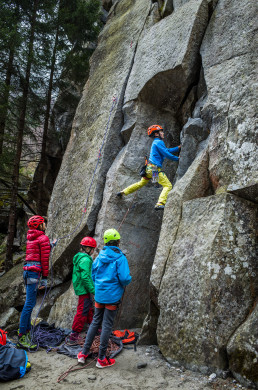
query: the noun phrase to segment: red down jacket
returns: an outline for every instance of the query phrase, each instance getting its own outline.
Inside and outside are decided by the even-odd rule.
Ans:
[[[49,258],[51,249],[50,244],[49,238],[45,234],[44,232],[36,229],[30,229],[27,234],[27,242],[25,264],[22,269],[42,273],[42,277],[47,277],[49,270]],[[30,262],[33,263],[30,266]]]

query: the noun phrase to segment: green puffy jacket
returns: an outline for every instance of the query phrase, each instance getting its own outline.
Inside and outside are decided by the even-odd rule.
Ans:
[[[95,290],[94,285],[91,274],[92,270],[92,265],[93,261],[92,259],[87,253],[79,252],[74,256],[73,261],[74,266],[73,268],[73,272],[72,279],[74,290],[76,295],[81,295],[90,293],[95,294]]]

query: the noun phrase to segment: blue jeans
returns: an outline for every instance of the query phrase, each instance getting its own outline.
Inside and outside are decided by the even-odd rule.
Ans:
[[[25,334],[27,332],[31,329],[31,314],[34,307],[36,303],[37,291],[38,286],[39,282],[40,274],[36,272],[30,271],[24,271],[23,276],[25,284],[26,290],[26,300],[21,314],[19,331],[21,334]]]
[[[83,354],[87,355],[89,352],[94,339],[96,334],[102,323],[102,330],[100,338],[99,359],[104,360],[106,352],[108,346],[108,342],[112,331],[112,328],[117,311],[118,310],[109,310],[106,308],[95,308],[95,311],[93,319],[88,331],[83,349]]]

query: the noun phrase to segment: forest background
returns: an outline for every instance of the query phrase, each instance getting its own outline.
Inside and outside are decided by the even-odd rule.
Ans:
[[[95,48],[98,35],[103,24],[103,15],[99,0],[57,0],[3,0],[0,5],[0,162],[0,272],[6,272],[12,268],[15,262],[19,262],[24,256],[26,237],[25,233],[26,219],[30,214],[46,215],[48,203],[44,191],[44,169],[48,163],[47,145],[53,141],[59,148],[62,156],[68,142],[71,129],[60,126],[57,117],[69,111],[70,116],[74,115],[84,85],[89,73],[89,60]],[[58,160],[54,162],[53,183],[62,162]]]

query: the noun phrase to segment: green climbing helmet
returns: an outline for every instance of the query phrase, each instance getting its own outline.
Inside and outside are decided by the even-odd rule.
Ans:
[[[109,229],[105,231],[104,234],[103,239],[104,237],[104,242],[105,244],[109,242],[109,241],[113,241],[118,240],[120,239],[120,235],[118,231],[115,229]]]

